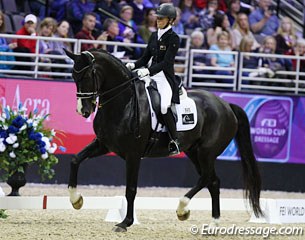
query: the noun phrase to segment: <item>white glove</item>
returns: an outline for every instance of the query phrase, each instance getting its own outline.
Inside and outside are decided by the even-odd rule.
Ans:
[[[127,63],[126,65],[127,69],[131,71],[132,70],[135,68],[135,64],[133,63]]]
[[[137,72],[139,78],[142,78],[150,74],[149,70],[146,68],[141,68],[143,69],[139,69]]]

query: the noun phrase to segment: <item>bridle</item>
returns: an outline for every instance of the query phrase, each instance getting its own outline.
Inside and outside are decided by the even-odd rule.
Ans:
[[[97,78],[96,76],[95,59],[94,55],[90,52],[89,51],[85,51],[81,53],[86,55],[90,62],[91,63],[87,66],[86,66],[80,70],[75,70],[77,69],[73,68],[73,71],[78,74],[80,74],[91,67],[92,71],[93,78],[94,84],[94,90],[91,92],[77,92],[76,94],[77,98],[82,99],[87,99],[91,98],[95,100],[98,96],[99,98],[99,105],[98,107],[100,108],[114,99],[120,95],[124,92],[129,89],[130,86],[134,85],[135,80],[139,78],[137,76],[133,77],[127,81],[106,91],[102,93],[99,93]],[[113,96],[107,99],[104,99],[106,95],[115,91],[124,87],[124,89],[123,89]],[[125,86],[130,85],[127,87]]]

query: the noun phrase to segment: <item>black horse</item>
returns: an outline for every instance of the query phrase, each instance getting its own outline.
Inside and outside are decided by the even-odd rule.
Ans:
[[[67,51],[67,55],[74,60],[73,77],[76,84],[78,105],[76,110],[86,119],[98,107],[93,125],[96,136],[95,140],[72,158],[69,184],[70,200],[75,209],[80,209],[83,203],[83,197],[76,192],[78,167],[83,160],[111,152],[115,153],[126,161],[126,184],[127,214],[124,220],[116,225],[114,231],[126,231],[128,227],[132,225],[134,220],[134,202],[137,190],[138,176],[140,162],[143,157],[161,157],[168,156],[168,150],[167,146],[169,139],[167,133],[159,133],[159,141],[147,150],[152,134],[149,106],[143,81],[136,80],[122,62],[105,51],[92,49],[77,55]],[[194,129],[178,133],[178,139],[182,150],[191,160],[200,176],[196,185],[181,198],[177,210],[177,215],[180,220],[186,220],[190,214],[187,206],[191,198],[203,188],[208,187],[212,200],[212,216],[215,220],[220,218],[219,196],[220,182],[216,174],[214,165],[216,159],[224,150],[234,137],[238,146],[242,164],[245,187],[245,196],[248,200],[256,216],[262,215],[259,201],[261,188],[261,180],[256,160],[252,148],[249,122],[246,114],[239,106],[225,102],[220,98],[204,90],[189,90],[188,94],[196,103],[198,115],[198,121]],[[97,106],[96,97],[100,98]]]

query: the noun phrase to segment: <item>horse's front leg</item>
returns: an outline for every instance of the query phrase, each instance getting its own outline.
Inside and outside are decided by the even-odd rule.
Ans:
[[[70,174],[68,187],[70,196],[70,201],[72,205],[75,209],[79,209],[82,207],[83,203],[83,199],[80,193],[77,192],[77,181],[79,165],[86,159],[105,154],[109,152],[107,148],[97,139],[94,139],[93,142],[92,142],[81,151],[78,154],[74,155],[71,161],[70,166]]]
[[[126,158],[126,188],[125,195],[127,202],[127,213],[124,220],[113,228],[113,231],[118,232],[126,232],[128,227],[132,225],[134,221],[134,202],[137,191],[137,186],[139,169],[140,165],[140,157],[136,158]]]

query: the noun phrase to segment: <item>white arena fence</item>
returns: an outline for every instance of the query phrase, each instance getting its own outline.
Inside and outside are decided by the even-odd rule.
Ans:
[[[305,72],[300,72],[300,62],[305,61],[305,57],[280,55],[274,54],[248,53],[233,51],[218,51],[190,49],[190,38],[185,35],[181,36],[182,47],[179,50],[176,59],[175,69],[177,75],[181,77],[185,86],[191,88],[198,87],[216,89],[224,89],[234,91],[261,91],[278,92],[294,94],[305,94]],[[19,61],[8,61],[0,60],[0,65],[3,64],[16,66],[17,69],[0,69],[0,77],[11,77],[38,79],[48,79],[46,80],[61,79],[71,81],[72,62],[62,63],[53,63],[57,59],[66,60],[69,58],[65,55],[45,54],[39,54],[39,41],[43,40],[52,41],[61,41],[70,44],[74,53],[79,53],[82,44],[89,43],[96,43],[107,46],[113,46],[113,54],[121,59],[124,63],[137,60],[127,58],[122,51],[123,46],[132,49],[138,48],[143,49],[147,46],[143,44],[115,42],[65,38],[53,38],[37,36],[21,36],[9,34],[0,34],[0,37],[6,38],[9,43],[16,39],[34,39],[37,41],[35,53],[0,52],[0,56],[5,56],[26,57],[31,58],[31,62]],[[288,61],[296,60],[296,71],[277,71],[275,77],[271,78],[264,76],[245,76],[256,71],[258,69],[247,69],[242,67],[245,55],[259,58],[263,57],[287,59]],[[197,64],[194,57],[200,57],[201,53],[203,58],[209,59],[212,54],[230,54],[234,56],[234,62],[233,66],[227,67],[216,67],[210,66],[209,62],[204,66]],[[215,72],[220,70],[225,71],[231,71],[230,75],[215,74]],[[17,70],[19,66],[29,66],[31,70]],[[45,59],[50,59],[46,63]]]

